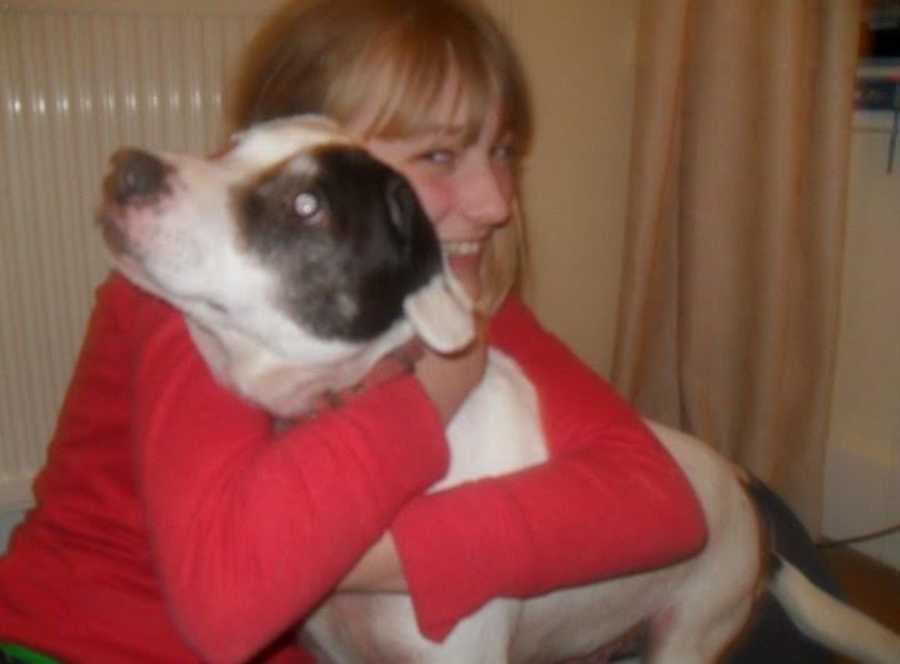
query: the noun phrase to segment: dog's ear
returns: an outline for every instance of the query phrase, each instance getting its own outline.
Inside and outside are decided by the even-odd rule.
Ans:
[[[386,188],[386,199],[391,222],[400,230],[406,233],[409,225],[419,212],[417,199],[415,194],[404,178],[397,176],[389,181]]]
[[[404,299],[404,312],[418,335],[428,347],[440,353],[451,353],[464,349],[475,337],[474,306],[466,291],[453,276],[449,266],[445,265],[443,271],[424,286]]]

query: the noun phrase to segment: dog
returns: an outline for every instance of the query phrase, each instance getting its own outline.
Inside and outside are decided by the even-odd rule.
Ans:
[[[440,353],[463,349],[474,335],[472,303],[446,267],[435,233],[407,181],[369,155],[324,117],[303,116],[264,123],[237,135],[224,153],[208,158],[124,149],[113,155],[98,218],[115,267],[139,286],[165,299],[184,313],[193,339],[218,380],[281,419],[309,413],[320,394],[344,390],[359,382],[382,356],[416,336]],[[702,504],[709,530],[708,544],[695,558],[663,568],[524,600],[496,599],[462,621],[442,644],[431,642],[418,633],[409,599],[403,595],[335,594],[304,625],[304,636],[325,662],[419,662],[437,664],[556,662],[592,656],[638,628],[645,637],[642,651],[645,662],[681,664],[721,661],[751,624],[754,612],[764,597],[774,597],[805,637],[861,661],[882,664],[900,663],[900,637],[813,584],[774,544],[766,520],[774,518],[775,532],[791,518],[777,515],[782,503],[767,489],[693,437],[651,422],[650,427],[685,472]],[[547,456],[534,389],[512,359],[492,348],[483,382],[474,390],[448,428],[452,459],[448,474],[435,489],[479,477],[509,472],[543,462]],[[504,450],[483,443],[485,439],[518,441]],[[354,630],[341,629],[353,615]]]

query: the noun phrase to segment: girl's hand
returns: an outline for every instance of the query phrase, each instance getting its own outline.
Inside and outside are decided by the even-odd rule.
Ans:
[[[396,593],[407,592],[408,588],[393,538],[390,533],[385,533],[363,556],[339,584],[337,589],[344,592],[392,592]]]
[[[474,342],[461,352],[443,356],[426,349],[423,357],[415,364],[415,374],[438,410],[444,423],[449,423],[472,389],[480,383],[483,377],[487,360],[487,346],[484,334],[480,331]]]
[[[316,414],[339,407],[354,395],[401,375],[413,372],[417,361],[423,357],[424,347],[418,339],[413,340],[389,353],[379,360],[358,384],[338,392],[326,392],[318,397],[312,413]]]
[[[407,348],[404,358],[408,360],[410,351],[421,356],[415,364],[414,372],[438,410],[445,424],[450,421],[473,388],[479,384],[483,377],[487,360],[487,346],[484,325],[479,325],[479,331],[474,342],[464,350],[452,355],[439,355],[419,345],[414,349]],[[407,592],[407,585],[393,538],[388,531],[362,557],[339,585],[338,589],[347,592]],[[379,378],[386,379],[398,374],[391,372],[402,364],[397,357],[388,358],[388,364],[377,369],[364,381],[363,388],[377,383]]]
[[[426,349],[420,341],[414,340],[385,356],[370,371],[360,384],[343,392],[324,394],[319,398],[315,412],[320,412],[340,406],[353,395],[404,373],[414,372],[416,376],[440,413],[442,420],[447,425],[469,393],[482,380],[487,360],[487,346],[485,338],[484,325],[479,324],[476,339],[462,351],[449,355],[441,355]]]

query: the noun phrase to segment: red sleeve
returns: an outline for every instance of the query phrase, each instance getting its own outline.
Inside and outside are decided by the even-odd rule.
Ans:
[[[701,509],[686,478],[633,410],[608,385],[543,328],[519,301],[510,299],[492,321],[490,343],[515,358],[537,389],[552,458],[543,465],[503,477],[481,480],[415,499],[404,508],[392,526],[422,631],[431,638],[443,639],[458,621],[495,596],[523,597],[671,563],[699,550],[705,542],[706,528]]]
[[[310,611],[387,528],[399,507],[446,473],[447,449],[439,416],[413,377],[399,378],[364,393],[341,409],[297,425],[277,439],[271,432],[269,416],[217,385],[191,340],[181,315],[157,303],[154,315],[130,314],[137,328],[133,391],[133,439],[136,450],[138,488],[144,500],[153,553],[166,601],[185,639],[209,662],[242,662]]]

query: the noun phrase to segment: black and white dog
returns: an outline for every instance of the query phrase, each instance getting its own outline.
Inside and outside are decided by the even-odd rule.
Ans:
[[[196,344],[220,380],[281,418],[306,413],[318,395],[356,384],[382,355],[417,335],[441,353],[465,347],[473,333],[470,302],[445,269],[434,232],[406,181],[347,139],[327,120],[309,116],[266,123],[236,137],[230,150],[212,159],[125,149],[114,155],[99,219],[117,268],[136,283],[183,310]],[[335,595],[304,626],[326,661],[447,663],[556,662],[588,655],[645,625],[644,661],[684,664],[718,661],[747,627],[762,597],[774,596],[803,633],[826,646],[868,663],[900,663],[900,637],[814,586],[776,547],[761,551],[760,543],[771,540],[766,521],[782,507],[775,497],[705,445],[687,435],[651,423],[652,428],[688,476],[704,508],[710,535],[707,547],[693,559],[655,571],[553,593],[525,601],[497,599],[460,623],[443,644],[431,643],[418,633],[409,601],[401,595]],[[488,372],[449,427],[451,469],[442,486],[540,463],[546,456],[534,390],[512,359],[491,350]],[[353,615],[353,630],[340,628]],[[789,661],[767,650],[774,661]]]

